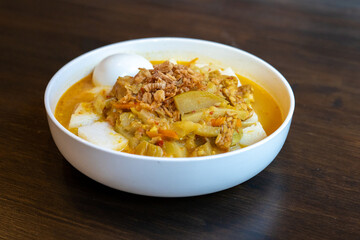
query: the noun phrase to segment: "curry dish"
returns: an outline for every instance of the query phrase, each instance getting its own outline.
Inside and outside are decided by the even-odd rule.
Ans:
[[[282,117],[279,107],[271,96],[257,84],[242,76],[228,73],[222,69],[209,65],[196,64],[196,59],[189,62],[181,62],[175,63],[168,61],[161,62],[153,60],[153,69],[142,69],[133,77],[119,77],[112,88],[93,86],[91,74],[68,89],[61,98],[56,107],[55,116],[62,125],[75,134],[91,142],[101,141],[91,134],[99,131],[105,132],[115,144],[107,144],[111,140],[102,141],[99,145],[116,150],[135,154],[160,157],[188,157],[205,156],[227,152],[242,148],[252,144],[262,139],[276,130],[282,124]]]

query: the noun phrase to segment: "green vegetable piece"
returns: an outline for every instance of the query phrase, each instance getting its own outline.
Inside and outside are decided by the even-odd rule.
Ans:
[[[129,131],[131,127],[131,123],[135,120],[135,115],[130,112],[125,112],[121,114],[119,120],[120,118],[120,122],[116,124],[121,124],[121,125],[125,130]]]
[[[164,144],[164,148],[167,155],[174,157],[186,157],[187,155],[187,150],[185,146],[178,142],[174,141],[165,141]]]
[[[193,132],[197,135],[205,137],[215,137],[220,134],[220,129],[219,127],[215,127],[204,125],[200,125],[202,126],[198,128]]]
[[[191,121],[195,123],[196,123],[205,118],[205,117],[204,113],[207,111],[201,110],[193,113],[188,113],[183,115],[182,118],[183,121]]]
[[[193,157],[200,156],[208,156],[213,154],[213,149],[210,143],[211,142],[206,142],[206,143],[198,147],[193,151],[192,155]]]
[[[228,103],[225,99],[214,94],[206,91],[188,91],[190,92],[185,92],[174,97],[175,104],[177,108],[181,114],[199,110],[202,109],[210,107],[210,106],[219,105],[223,103]]]
[[[132,113],[136,115],[143,123],[149,123],[147,122],[152,121],[156,118],[154,114],[144,109],[142,109],[139,111],[138,111],[134,108],[132,108],[130,109]]]
[[[201,126],[200,125],[200,124],[195,123],[191,121],[183,120],[185,121],[179,121],[172,124],[172,128],[177,134],[179,138],[181,138],[194,131]]]
[[[232,140],[231,146],[233,146],[239,143],[243,135],[242,129],[237,129],[237,131],[234,131],[233,135]]]
[[[136,154],[148,156],[162,157],[164,154],[164,153],[161,147],[155,145],[147,142],[145,141],[141,141],[139,145],[134,149],[135,153]]]
[[[196,123],[200,121],[201,120],[205,120],[206,116],[211,116],[212,118],[216,118],[224,116],[227,113],[236,114],[238,119],[244,120],[248,118],[249,114],[249,112],[245,110],[239,110],[227,108],[223,108],[211,107],[209,108],[200,110],[196,112],[191,113],[187,113],[182,116],[182,120],[192,121],[192,122]]]

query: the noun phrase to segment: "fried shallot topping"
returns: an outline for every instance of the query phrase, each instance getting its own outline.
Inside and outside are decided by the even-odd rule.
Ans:
[[[173,97],[178,94],[192,90],[204,90],[206,86],[203,81],[202,75],[192,70],[187,66],[178,64],[174,64],[168,61],[166,61],[158,65],[154,65],[154,69],[140,69],[139,73],[133,78],[129,77],[119,77],[108,98],[114,98],[113,103],[118,106],[132,106],[140,105],[148,110],[162,114],[179,121],[179,114],[174,104]]]

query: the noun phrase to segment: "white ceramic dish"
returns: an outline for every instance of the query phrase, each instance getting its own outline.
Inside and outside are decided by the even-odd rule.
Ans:
[[[113,188],[132,193],[151,196],[172,197],[180,197],[200,195],[220,191],[237,185],[253,177],[270,164],[280,151],[285,141],[290,127],[295,105],[294,95],[290,86],[283,76],[274,68],[262,60],[242,50],[221,44],[202,40],[179,38],[150,38],[126,41],[109,45],[89,52],[78,57],[64,66],[53,76],[46,89],[44,101],[51,133],[58,148],[65,158],[76,168],[89,177],[101,183]],[[277,101],[284,117],[284,122],[274,133],[254,145],[235,151],[206,157],[184,158],[160,158],[134,155],[105,149],[92,144],[76,136],[63,127],[54,116],[55,107],[62,94],[72,85],[87,75],[91,73],[97,63],[107,56],[121,52],[134,53],[139,54],[151,60],[160,60],[172,58],[179,60],[189,60],[198,56],[200,61],[211,61],[226,66],[230,66],[234,71],[255,81],[266,89]]]

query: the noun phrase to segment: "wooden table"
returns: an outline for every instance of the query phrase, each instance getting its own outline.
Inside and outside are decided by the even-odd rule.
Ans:
[[[56,1],[20,0],[0,2],[0,61],[1,65],[0,82],[0,239],[224,239],[360,239],[360,4],[358,0],[325,0],[319,1],[309,0],[185,1],[131,1],[61,0]],[[73,58],[97,47],[124,40],[157,36],[173,36],[197,38],[219,42],[243,49],[258,56],[273,65],[287,78],[295,93],[296,107],[291,130],[283,149],[272,164],[254,178],[234,188],[206,196],[172,199],[137,196],[108,188],[88,178],[72,167],[57,150],[49,131],[43,101],[45,88],[52,75],[62,66]]]

